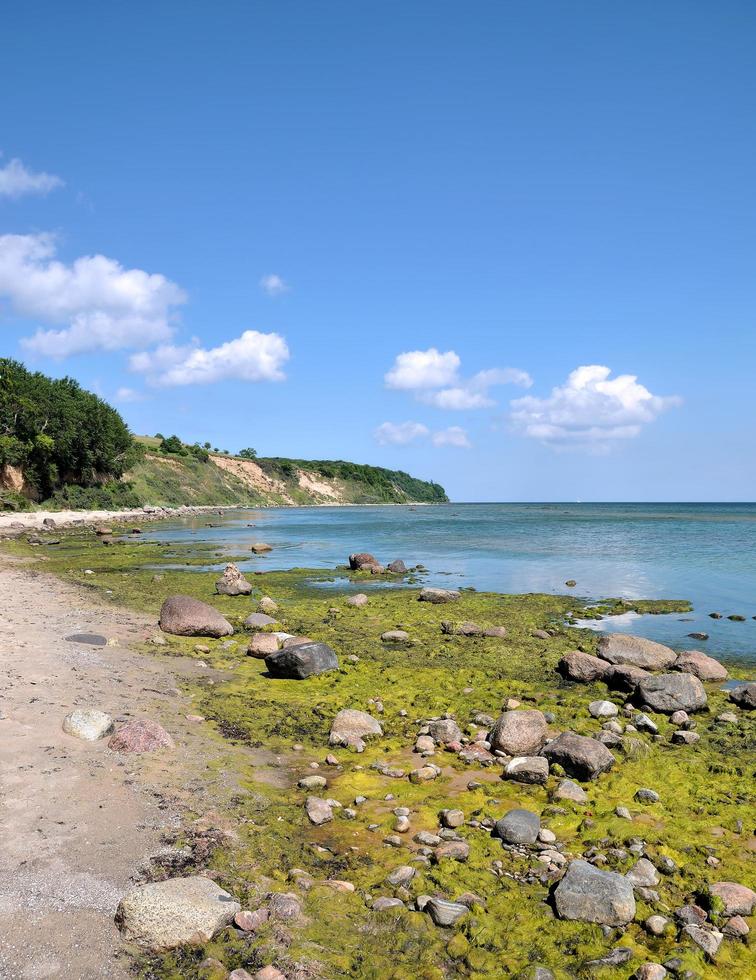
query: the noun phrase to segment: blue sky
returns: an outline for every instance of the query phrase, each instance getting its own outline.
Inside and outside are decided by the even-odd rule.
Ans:
[[[755,483],[756,145],[756,6],[750,2],[438,2],[137,2],[127,4],[29,2],[5,12],[0,121],[0,352],[53,375],[70,374],[116,403],[135,432],[169,432],[234,450],[252,444],[261,454],[350,459],[401,468],[442,482],[456,500],[753,500]]]

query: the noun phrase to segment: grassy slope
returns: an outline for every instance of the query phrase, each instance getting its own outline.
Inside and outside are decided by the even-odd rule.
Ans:
[[[259,876],[269,876],[276,890],[300,893],[309,923],[293,930],[289,952],[280,949],[270,926],[245,939],[226,930],[212,944],[143,962],[143,976],[199,979],[204,956],[217,956],[228,969],[311,959],[324,965],[322,976],[389,980],[517,977],[535,962],[550,966],[559,980],[574,976],[577,965],[618,945],[631,947],[636,959],[624,969],[588,971],[597,978],[626,977],[643,961],[660,962],[679,950],[686,968],[705,978],[746,976],[749,951],[741,942],[725,941],[714,967],[688,942],[678,947],[673,928],[662,938],[649,937],[640,924],[653,911],[671,910],[703,893],[707,880],[753,881],[748,829],[738,830],[752,792],[754,723],[744,712],[738,727],[716,725],[714,716],[728,706],[723,692],[709,684],[710,711],[697,716],[701,743],[692,747],[670,745],[671,724],[658,714],[662,742],[635,735],[613,771],[588,785],[589,806],[549,805],[556,777],[545,788],[500,781],[499,771],[465,767],[451,754],[438,755],[444,776],[425,786],[387,778],[370,767],[375,760],[386,760],[407,770],[420,764],[410,751],[420,719],[450,711],[465,730],[477,710],[496,715],[508,696],[555,713],[554,731],[569,728],[588,735],[599,728],[585,708],[594,697],[621,700],[601,684],[575,685],[562,681],[554,669],[559,656],[578,645],[592,652],[596,635],[561,625],[566,617],[583,612],[579,599],[539,595],[511,596],[466,592],[453,609],[418,603],[415,590],[373,591],[367,608],[346,607],[345,593],[370,586],[358,573],[339,590],[316,589],[309,583],[327,572],[267,572],[253,579],[256,593],[275,597],[284,629],[330,643],[340,656],[342,670],[303,682],[270,681],[261,661],[244,656],[244,635],[235,649],[220,641],[201,641],[211,652],[195,652],[196,639],[168,637],[168,652],[196,657],[227,673],[227,682],[197,686],[194,704],[222,737],[275,750],[301,777],[311,761],[323,762],[331,718],[343,706],[373,710],[370,698],[382,699],[384,737],[370,744],[363,756],[335,749],[343,769],[321,768],[330,785],[323,793],[349,805],[358,793],[367,797],[355,820],[338,817],[323,827],[311,828],[303,812],[304,790],[275,788],[256,782],[250,768],[234,814],[239,845],[212,858],[219,882],[252,905]],[[508,854],[487,833],[465,826],[461,832],[471,845],[470,861],[418,867],[411,894],[436,893],[452,898],[468,890],[486,899],[454,929],[434,929],[427,916],[400,910],[377,914],[368,911],[364,895],[394,895],[385,874],[408,860],[414,832],[436,829],[439,809],[458,805],[469,819],[498,818],[515,805],[536,810],[572,853],[645,839],[650,856],[673,857],[680,869],[660,882],[658,905],[639,904],[637,919],[624,933],[605,937],[597,925],[556,921],[547,905],[548,887],[538,883],[526,885],[492,874],[492,861],[503,860],[506,871],[524,870],[527,863]],[[112,598],[156,614],[163,597],[180,591],[211,602],[238,627],[256,600],[212,595],[216,573],[193,571],[191,566],[214,560],[210,550],[194,547],[162,549],[145,541],[104,549],[83,533],[73,533],[57,548],[32,551],[20,541],[7,546],[17,551],[47,558],[46,567]],[[442,636],[439,621],[452,617],[508,627],[506,640]],[[348,879],[357,887],[353,894],[340,894],[320,885],[302,893],[286,876],[296,866],[318,878]],[[412,830],[400,850],[381,844],[393,824],[391,806],[412,807]],[[380,643],[382,630],[407,628],[414,645],[397,647]],[[641,807],[632,800],[639,785],[658,789],[661,803]],[[145,566],[162,561],[171,564],[157,586]],[[556,627],[556,635],[546,642],[532,637],[533,628]],[[637,815],[631,824],[616,817],[613,809],[621,803]],[[609,867],[625,872],[635,858],[611,858]],[[705,865],[711,853],[722,862],[717,869]],[[465,789],[471,778],[483,781],[479,789]],[[305,747],[296,757],[290,751],[296,741]]]

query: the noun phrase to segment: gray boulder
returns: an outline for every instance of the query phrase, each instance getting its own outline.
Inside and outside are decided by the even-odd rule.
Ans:
[[[502,713],[490,731],[488,740],[493,751],[501,751],[513,756],[527,756],[537,754],[544,744],[547,734],[547,724],[543,713],[538,710],[512,710]]]
[[[389,563],[387,567],[388,571],[395,574],[399,574],[403,575],[407,573],[407,568],[403,560],[398,559]]]
[[[460,597],[460,592],[456,590],[447,590],[439,588],[423,588],[419,595],[419,601],[429,602],[435,604],[443,604],[458,600]]]
[[[354,553],[349,555],[348,561],[350,569],[355,570],[370,570],[375,567],[379,567],[380,563],[371,553]]]
[[[562,919],[590,922],[613,927],[625,926],[634,919],[636,909],[632,883],[623,876],[614,872],[601,870],[583,860],[572,860],[554,892],[554,902],[557,914]]]
[[[208,636],[217,638],[233,634],[233,627],[215,608],[201,601],[185,595],[176,595],[165,599],[160,612],[159,625],[163,632],[175,635],[188,636]]]
[[[266,613],[256,612],[248,615],[244,621],[244,626],[254,629],[261,629],[267,626],[275,624],[278,621]]]
[[[594,780],[602,773],[611,769],[615,763],[615,758],[605,745],[595,739],[570,732],[564,732],[546,746],[542,754],[552,763],[559,764],[568,776],[583,780]]]
[[[609,665],[609,669],[605,677],[606,684],[613,690],[617,690],[628,693],[634,692],[640,680],[651,675],[649,672],[641,668],[630,665],[621,665],[613,666]]]
[[[115,920],[125,937],[132,942],[155,951],[169,950],[184,945],[200,945],[210,941],[215,934],[231,922],[241,907],[230,894],[206,877],[194,876],[141,885],[129,892],[118,905]]]
[[[523,809],[512,809],[505,816],[496,822],[495,828],[497,836],[506,843],[513,844],[533,844],[537,839],[540,828],[540,818],[536,813]]]
[[[368,604],[368,596],[362,593],[358,593],[346,599],[346,604],[350,606],[359,608]]]
[[[381,736],[383,732],[380,723],[368,713],[355,709],[343,709],[337,713],[332,723],[329,739],[329,745],[357,748],[360,752],[364,747],[364,739]]]
[[[446,744],[459,741],[463,736],[456,722],[452,719],[438,719],[429,723],[429,734],[437,744]]]
[[[469,911],[468,907],[460,903],[450,901],[435,897],[428,899],[423,908],[430,916],[435,925],[443,927],[448,927],[453,925],[466,915]]]
[[[691,712],[703,709],[707,704],[707,696],[701,681],[692,674],[682,673],[672,673],[642,678],[636,688],[636,701],[660,713],[671,714],[679,710]]]
[[[96,709],[76,709],[65,717],[62,726],[64,732],[87,741],[96,741],[113,730],[113,722],[111,716],[104,712]]]
[[[719,661],[700,651],[692,650],[681,652],[672,666],[672,670],[679,671],[692,674],[703,681],[720,682],[728,679],[728,671]]]
[[[339,665],[336,654],[327,644],[318,642],[310,642],[288,647],[271,654],[265,658],[265,663],[271,676],[277,678],[303,679],[332,670],[338,669]]]
[[[677,656],[673,650],[663,645],[645,638],[617,633],[603,635],[599,641],[597,650],[600,657],[615,665],[630,665],[653,671],[667,669],[675,662]]]
[[[220,578],[215,583],[217,593],[230,596],[245,595],[251,594],[252,590],[252,585],[248,582],[235,564],[229,563],[226,567]]]
[[[737,686],[730,691],[729,696],[729,700],[741,708],[747,710],[756,710],[756,683],[752,682],[747,684]]]
[[[567,679],[586,683],[604,679],[611,668],[606,661],[580,651],[573,651],[561,658],[557,668],[560,674]]]
[[[515,757],[508,762],[504,770],[504,778],[530,784],[545,784],[548,778],[549,768],[548,761],[542,756],[528,756],[526,757]]]

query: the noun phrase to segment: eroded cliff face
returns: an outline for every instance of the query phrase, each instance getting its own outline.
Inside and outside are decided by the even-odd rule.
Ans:
[[[23,472],[20,468],[9,464],[0,466],[0,490],[4,490],[26,495],[28,490],[28,486],[25,480]]]
[[[292,481],[286,482],[274,479],[265,473],[258,463],[251,460],[211,455],[211,462],[225,472],[230,473],[250,489],[265,496],[271,496],[286,504],[301,504],[303,494],[313,503],[329,502],[335,504],[350,502],[339,482],[316,473],[309,473],[295,468]],[[301,493],[292,494],[295,486]]]

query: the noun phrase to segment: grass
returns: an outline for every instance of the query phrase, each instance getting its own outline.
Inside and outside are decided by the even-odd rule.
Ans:
[[[689,944],[676,944],[674,932],[659,938],[649,936],[640,924],[652,911],[666,913],[703,895],[709,881],[732,880],[754,885],[751,827],[755,722],[743,712],[738,727],[717,725],[714,717],[729,705],[723,692],[709,688],[710,710],[697,716],[701,742],[691,747],[671,745],[669,721],[657,715],[661,739],[634,735],[612,771],[587,787],[588,806],[553,801],[554,775],[545,788],[500,780],[500,769],[467,768],[452,754],[440,753],[443,777],[422,786],[381,775],[371,764],[384,761],[407,771],[420,763],[411,750],[421,720],[450,711],[469,734],[477,711],[497,715],[507,697],[554,714],[553,729],[590,734],[599,728],[585,708],[594,699],[621,700],[602,684],[577,685],[562,681],[555,669],[559,656],[577,647],[593,653],[597,636],[564,624],[587,614],[580,599],[546,595],[511,596],[465,591],[453,607],[419,603],[416,588],[371,590],[365,577],[339,569],[343,590],[317,587],[333,573],[301,569],[249,576],[256,589],[253,598],[214,596],[215,573],[196,569],[221,557],[208,546],[167,546],[130,540],[105,549],[84,532],[69,532],[55,548],[32,549],[19,540],[6,545],[12,552],[39,559],[40,566],[132,607],[156,613],[165,595],[185,593],[212,603],[237,626],[236,647],[220,641],[170,637],[167,653],[200,658],[226,674],[224,683],[199,684],[190,692],[214,736],[244,747],[270,749],[282,756],[291,786],[279,789],[258,781],[252,766],[237,773],[242,787],[233,808],[239,843],[214,855],[211,866],[221,884],[251,906],[263,890],[296,891],[303,899],[306,922],[283,943],[279,927],[270,925],[248,939],[225,931],[204,947],[137,960],[142,976],[166,979],[211,976],[201,964],[210,955],[227,969],[316,962],[323,977],[392,980],[522,977],[535,963],[550,967],[559,979],[584,974],[580,965],[619,944],[631,947],[637,959],[623,969],[590,972],[591,977],[625,977],[641,963],[680,954],[686,967],[705,979],[748,975],[749,948],[726,939],[714,966]],[[396,893],[384,882],[388,872],[410,858],[410,848],[393,849],[381,843],[393,826],[393,806],[411,807],[412,832],[437,829],[439,810],[456,805],[471,819],[497,818],[516,805],[535,810],[571,853],[622,848],[638,837],[646,841],[649,855],[672,857],[679,871],[661,879],[658,904],[639,903],[637,918],[622,935],[604,936],[597,925],[556,921],[549,905],[549,882],[521,883],[493,872],[496,860],[512,875],[531,866],[505,852],[487,833],[465,826],[461,832],[472,848],[468,862],[420,866],[406,897],[436,893],[452,899],[469,890],[485,900],[453,929],[436,929],[427,916],[405,910],[371,913],[367,898]],[[263,593],[277,600],[283,629],[329,643],[338,652],[341,670],[302,682],[270,680],[261,661],[246,656],[241,623]],[[333,822],[316,829],[307,822],[296,780],[331,750],[342,768],[321,767],[330,784],[324,793],[349,806],[358,794],[368,798],[351,821],[339,810]],[[356,707],[376,713],[375,699],[382,703],[383,738],[370,742],[363,755],[326,747],[331,720],[341,707]],[[440,621],[451,618],[507,627],[506,639],[442,635]],[[322,884],[300,892],[287,876],[296,867],[317,879],[344,878],[355,884],[355,893],[341,894]],[[408,645],[386,646],[379,634],[398,627],[410,634]],[[632,796],[643,785],[661,793],[659,804],[637,805]],[[366,608],[346,606],[346,595],[362,589],[371,595]],[[635,858],[610,856],[607,866],[624,873]],[[183,567],[165,569],[158,584],[149,566],[166,562]],[[628,806],[636,817],[631,823],[614,815],[617,805]],[[532,637],[535,628],[555,631],[548,641]],[[607,599],[600,614],[626,611]],[[465,788],[473,776],[484,784],[472,791]],[[210,654],[193,651],[198,641],[210,648]],[[668,604],[642,611],[670,611]]]

